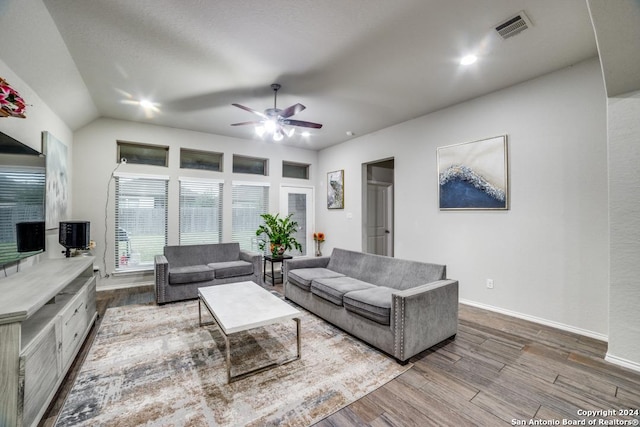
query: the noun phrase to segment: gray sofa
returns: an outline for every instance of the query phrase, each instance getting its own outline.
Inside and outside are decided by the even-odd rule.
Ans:
[[[163,255],[156,255],[154,268],[155,282],[155,297],[158,304],[182,300],[197,298],[197,288],[235,282],[252,281],[258,284],[262,284],[261,263],[261,254],[241,250],[238,243],[222,243],[220,244],[208,244],[177,246],[165,246]]]
[[[458,324],[458,281],[446,279],[446,266],[373,255],[336,248],[329,257],[303,258],[284,261],[285,297],[351,334],[391,355],[401,362],[405,362],[414,355],[456,335]]]

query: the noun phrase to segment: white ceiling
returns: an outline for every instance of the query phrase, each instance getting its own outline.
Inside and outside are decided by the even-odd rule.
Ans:
[[[277,107],[282,108],[300,102],[308,108],[292,118],[325,124],[308,138],[297,135],[283,143],[317,150],[353,138],[345,133],[351,130],[357,137],[550,72],[597,55],[595,39],[585,0],[272,0],[266,1],[244,0],[105,0],[85,1],[63,0],[5,0],[0,3],[0,26],[3,30],[0,58],[41,96],[44,101],[74,130],[101,116],[149,123],[255,140],[251,127],[233,127],[229,124],[255,119],[251,114],[230,105],[235,102],[261,111],[274,105],[270,83],[281,83]],[[524,10],[534,26],[509,40],[501,40],[492,28],[520,11]],[[159,111],[147,118],[139,107],[125,102],[143,98],[156,102]],[[458,62],[461,56],[475,50],[480,60],[464,68]]]

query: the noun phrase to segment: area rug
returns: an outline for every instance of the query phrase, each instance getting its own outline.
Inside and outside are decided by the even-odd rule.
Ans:
[[[162,305],[135,305],[107,309],[95,339],[57,421],[57,426],[220,426],[303,426],[313,424],[388,382],[410,368],[410,364],[402,366],[390,358],[302,309],[301,325],[302,359],[227,385],[224,338],[215,325],[198,327],[198,301]],[[268,363],[294,356],[296,349],[295,322],[290,321],[231,335],[231,357],[234,375]]]

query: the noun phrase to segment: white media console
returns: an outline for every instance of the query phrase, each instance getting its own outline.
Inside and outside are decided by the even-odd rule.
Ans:
[[[75,358],[96,319],[96,280],[93,273],[93,257],[78,257],[46,260],[0,281],[0,391],[0,426],[34,426],[38,424]]]

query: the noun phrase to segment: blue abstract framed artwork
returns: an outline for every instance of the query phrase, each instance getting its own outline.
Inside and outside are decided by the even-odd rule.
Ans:
[[[507,135],[477,141],[437,148],[439,201],[440,210],[509,210]]]

